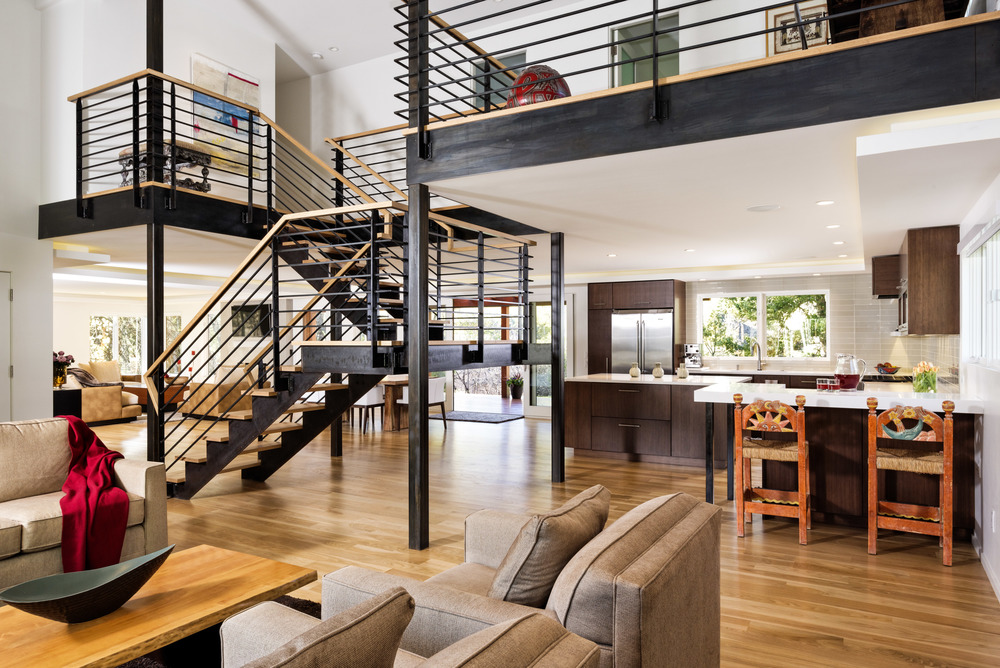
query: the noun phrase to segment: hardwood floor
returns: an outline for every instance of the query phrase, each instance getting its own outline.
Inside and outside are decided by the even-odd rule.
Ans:
[[[430,421],[431,547],[423,552],[407,550],[407,432],[344,430],[344,457],[331,460],[327,438],[317,439],[266,483],[243,482],[238,473],[223,475],[190,501],[168,500],[169,538],[183,548],[205,543],[315,568],[321,574],[352,564],[424,579],[463,561],[463,517],[482,507],[524,512],[549,509],[592,484],[601,483],[612,491],[611,520],[650,497],[681,491],[703,498],[705,478],[699,469],[567,456],[567,483],[549,483],[549,424],[529,419],[499,424],[451,422],[446,433],[438,421]],[[943,567],[936,538],[889,533],[879,539],[879,556],[868,556],[864,531],[815,524],[806,547],[799,546],[794,522],[756,517],[742,540],[736,537],[732,502],[720,501],[724,510],[722,537],[722,665],[727,666],[996,666],[1000,660],[1000,604],[970,543],[955,543],[954,567]],[[95,428],[107,445],[136,457],[145,457],[145,433],[141,422]],[[319,600],[320,584],[316,582],[295,595]],[[724,497],[725,473],[716,476],[718,499]]]

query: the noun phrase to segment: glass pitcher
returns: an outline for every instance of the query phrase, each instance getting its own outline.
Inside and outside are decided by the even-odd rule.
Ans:
[[[857,358],[851,354],[842,353],[837,355],[837,361],[834,375],[840,383],[840,389],[845,390],[852,390],[856,389],[859,382],[866,370],[867,366],[865,361]],[[860,372],[858,365],[859,361],[861,365]]]

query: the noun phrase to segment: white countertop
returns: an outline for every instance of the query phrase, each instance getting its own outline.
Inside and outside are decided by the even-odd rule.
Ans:
[[[725,381],[694,391],[695,402],[732,404],[734,393],[743,394],[744,404],[759,399],[778,399],[793,405],[796,395],[806,396],[806,408],[810,406],[867,410],[866,400],[869,396],[879,398],[879,411],[897,404],[919,406],[932,411],[941,412],[942,401],[949,400],[955,402],[955,413],[984,413],[984,403],[979,397],[961,393],[915,393],[911,391],[896,391],[900,384],[888,383],[866,382],[866,389],[861,391],[820,391],[813,389],[789,389],[782,385]]]
[[[690,376],[686,378],[680,378],[675,375],[665,375],[661,378],[655,378],[649,374],[644,374],[635,379],[626,373],[601,373],[567,378],[566,382],[626,383],[661,385],[688,385],[701,387],[721,383],[741,382],[752,380],[748,375],[735,379],[731,376]]]
[[[708,373],[714,375],[745,375],[752,376],[756,375],[801,376],[833,376],[834,372],[828,368],[823,370],[794,369],[788,370],[773,368],[765,368],[759,371],[755,369],[733,369],[703,367],[688,370],[693,373]],[[866,370],[865,376],[874,378],[880,376],[873,365]],[[911,375],[911,370],[900,369],[896,375],[907,376]]]

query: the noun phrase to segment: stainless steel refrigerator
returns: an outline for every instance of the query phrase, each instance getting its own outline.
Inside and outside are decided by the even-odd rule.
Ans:
[[[673,313],[671,309],[658,309],[642,311],[615,311],[612,315],[612,343],[611,372],[616,373],[627,373],[633,363],[638,363],[643,373],[650,373],[655,363],[661,363],[666,374],[672,373],[674,344],[673,327]]]

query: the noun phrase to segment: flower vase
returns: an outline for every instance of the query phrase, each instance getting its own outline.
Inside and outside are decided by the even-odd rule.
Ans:
[[[510,385],[510,395],[513,400],[518,400],[522,398],[523,394],[523,384],[518,385]]]
[[[53,387],[60,389],[66,383],[68,363],[53,362]]]
[[[920,393],[936,393],[937,389],[937,373],[934,371],[929,371],[918,372],[913,375],[913,391]]]
[[[638,378],[640,375],[640,370],[637,363],[632,363],[631,368],[630,366],[629,373],[630,377],[634,378]]]
[[[663,368],[661,363],[657,362],[654,366],[652,370],[652,376],[655,378],[662,378],[664,374]]]

